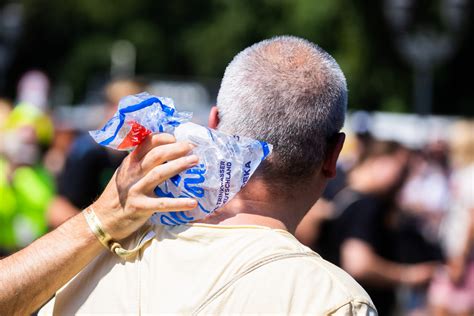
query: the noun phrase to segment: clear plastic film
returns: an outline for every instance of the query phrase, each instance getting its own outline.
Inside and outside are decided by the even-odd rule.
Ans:
[[[192,116],[189,112],[176,112],[172,99],[159,97],[145,93],[124,97],[120,102],[118,111],[106,124],[102,129],[89,132],[95,141],[102,145],[121,150],[133,150],[148,134],[163,132],[173,134],[178,141],[188,141],[196,146],[190,153],[199,156],[199,164],[167,180],[155,188],[155,195],[162,197],[188,197],[195,198],[198,202],[198,207],[190,211],[179,211],[162,213],[158,212],[152,216],[152,222],[172,226],[185,224],[204,217],[212,213],[223,206],[242,189],[262,161],[270,154],[272,146],[264,142],[245,137],[233,136],[189,122]]]

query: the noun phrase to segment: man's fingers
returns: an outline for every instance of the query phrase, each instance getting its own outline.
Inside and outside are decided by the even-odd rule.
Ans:
[[[190,156],[182,157],[168,162],[168,163],[157,166],[150,170],[141,180],[136,183],[137,189],[144,193],[145,192],[151,192],[158,185],[173,176],[179,173],[196,165],[199,159],[195,154]]]
[[[147,136],[143,142],[139,145],[135,149],[132,154],[135,160],[139,160],[143,159],[143,158],[149,151],[158,146],[173,143],[177,141],[174,136],[170,134],[164,133],[158,133],[160,134],[155,134]]]
[[[190,210],[194,209],[198,205],[196,200],[189,198],[155,198],[147,197],[143,198],[142,205],[141,209],[151,212],[164,212],[181,211]]]
[[[191,144],[184,142],[175,143],[159,146],[152,149],[142,158],[141,165],[142,169],[146,171],[150,170],[154,167],[163,163],[169,161],[185,156],[192,148]]]

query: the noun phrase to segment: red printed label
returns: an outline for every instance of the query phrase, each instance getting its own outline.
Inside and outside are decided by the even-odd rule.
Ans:
[[[130,122],[127,123],[131,126],[131,129],[127,135],[119,146],[118,149],[128,149],[134,147],[138,145],[143,141],[145,137],[152,133],[152,132],[140,124],[134,121]]]

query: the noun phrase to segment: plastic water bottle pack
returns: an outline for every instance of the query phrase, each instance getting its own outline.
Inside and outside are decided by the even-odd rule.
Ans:
[[[125,97],[120,102],[118,110],[102,129],[89,132],[95,141],[102,145],[121,150],[132,150],[144,140],[146,136],[152,133],[166,132],[174,135],[177,141],[188,141],[196,146],[190,153],[199,156],[199,164],[167,180],[154,189],[155,195],[162,197],[188,197],[195,198],[198,202],[198,207],[190,211],[179,211],[164,213],[157,212],[152,217],[153,222],[171,226],[184,224],[207,216],[226,204],[245,185],[260,163],[270,154],[272,146],[264,142],[245,137],[233,136],[189,122],[192,116],[190,112],[177,112],[171,98],[156,97],[145,92],[140,94]]]

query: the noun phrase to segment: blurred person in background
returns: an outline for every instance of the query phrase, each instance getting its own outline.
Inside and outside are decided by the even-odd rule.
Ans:
[[[57,179],[61,173],[64,168],[66,161],[68,155],[72,145],[79,131],[72,127],[62,124],[55,124],[55,132],[51,144],[45,154],[43,158],[43,163],[45,168]]]
[[[50,141],[53,132],[51,120],[37,107],[27,103],[21,103],[10,112],[2,127],[2,151],[0,155],[0,194],[1,198],[0,209],[0,251],[3,256],[27,245],[47,231],[46,210],[54,194],[54,182],[51,176],[40,163],[42,148]]]
[[[10,100],[3,98],[0,97],[0,133],[1,131],[1,127],[3,126],[9,115],[12,110],[13,106],[12,102]]]
[[[5,135],[4,127],[5,123],[8,118],[9,115],[13,108],[13,103],[9,100],[4,98],[0,98],[0,155],[2,155],[3,151],[3,146],[4,140],[6,136]]]
[[[427,283],[433,272],[433,264],[403,264],[398,262],[398,247],[395,198],[399,189],[405,178],[408,160],[408,152],[398,144],[394,142],[372,141],[360,160],[349,173],[347,180],[348,186],[338,192],[334,197],[330,206],[329,219],[321,223],[319,236],[311,246],[316,251],[329,261],[338,265],[348,272],[364,286],[374,302],[380,315],[390,315],[395,311],[396,297],[396,286],[401,284],[416,285]]]
[[[439,140],[428,143],[421,152],[417,152],[413,151],[410,163],[410,170],[408,178],[401,191],[400,198],[400,204],[405,211],[420,219],[420,230],[428,241],[438,242],[439,230],[439,226],[450,204],[450,175],[451,171],[448,162],[448,149],[447,145],[444,141]]]
[[[48,219],[49,225],[53,228],[57,227],[67,219],[75,215],[82,209],[88,206],[99,196],[112,176],[114,171],[120,164],[126,155],[126,153],[105,148],[99,145],[92,139],[87,132],[77,137],[71,147],[68,153],[64,168],[58,176],[57,186],[58,188],[58,194],[54,199],[49,208],[48,213]],[[104,118],[104,122],[114,115],[121,98],[128,95],[143,92],[144,87],[140,82],[129,79],[118,79],[107,84],[104,91],[105,97],[105,105],[106,109]]]
[[[461,316],[474,315],[474,121],[463,121],[457,123],[454,127],[452,135],[451,146],[453,170],[452,183],[452,200],[449,206],[449,211],[443,224],[442,235],[443,244],[447,260],[447,265],[438,270],[431,284],[428,296],[433,315],[457,315]]]
[[[446,142],[439,139],[429,141],[421,150],[411,150],[410,155],[408,176],[400,191],[397,201],[400,209],[398,222],[399,238],[398,245],[399,261],[406,263],[417,263],[429,261],[443,262],[444,256],[440,245],[439,232],[440,223],[446,214],[450,201],[450,191],[449,180],[451,172],[448,161],[448,148]],[[424,315],[428,314],[427,291],[427,284],[419,286],[403,286],[399,288],[399,300],[402,310],[408,315]]]

